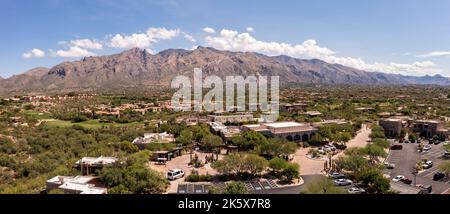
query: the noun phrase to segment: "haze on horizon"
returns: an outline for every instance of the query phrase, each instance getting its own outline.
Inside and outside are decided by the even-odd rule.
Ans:
[[[209,1],[203,0],[194,2],[181,0],[159,1],[132,0],[128,1],[117,0],[105,1],[101,0],[57,1],[46,0],[37,2],[24,0],[20,1],[4,0],[0,9],[0,24],[4,33],[0,35],[0,76],[5,78],[39,66],[51,67],[61,62],[76,60],[86,56],[105,55],[120,52],[128,48],[139,47],[153,53],[170,48],[193,49],[198,46],[207,46],[221,50],[258,52],[268,55],[285,55],[306,59],[316,58],[332,63],[337,63],[367,71],[376,71],[409,75],[436,75],[450,76],[450,2],[438,0],[423,1],[415,0],[399,0],[394,2],[388,0],[366,1],[347,0],[339,1],[328,0],[310,1],[268,1],[263,4],[258,1]]]

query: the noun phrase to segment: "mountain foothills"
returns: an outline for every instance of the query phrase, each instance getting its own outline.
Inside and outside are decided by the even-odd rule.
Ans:
[[[57,90],[98,89],[133,88],[147,86],[169,86],[172,79],[175,75],[186,75],[192,77],[193,68],[202,68],[204,75],[217,75],[221,77],[229,75],[279,75],[281,83],[358,84],[427,84],[450,85],[450,79],[439,75],[418,77],[376,72],[368,72],[336,64],[332,64],[316,59],[307,60],[294,58],[287,56],[269,56],[252,52],[238,52],[222,51],[207,47],[199,47],[194,50],[170,49],[152,55],[145,50],[137,48],[132,49],[116,54],[105,56],[86,57],[79,61],[64,62],[49,69],[41,67],[30,70],[22,74],[13,76],[7,79],[0,79],[0,92],[24,91]]]

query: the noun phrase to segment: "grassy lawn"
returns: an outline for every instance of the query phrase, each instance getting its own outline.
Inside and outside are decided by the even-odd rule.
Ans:
[[[31,110],[24,110],[23,113],[28,116],[34,118],[38,120],[45,119],[51,119],[51,114],[46,112],[42,112]]]
[[[88,128],[93,129],[111,126],[115,127],[130,126],[136,126],[145,124],[143,122],[139,122],[125,123],[124,124],[120,123],[103,123],[98,120],[90,120],[82,122],[76,123],[74,123],[69,121],[57,120],[53,120],[55,121],[51,121],[45,122],[45,125],[49,126],[58,127],[66,127],[75,125],[79,125],[85,128]]]

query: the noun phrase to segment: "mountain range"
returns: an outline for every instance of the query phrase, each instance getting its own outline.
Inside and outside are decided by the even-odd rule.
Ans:
[[[238,52],[222,51],[207,47],[199,47],[193,50],[173,49],[164,50],[156,54],[151,54],[144,49],[135,48],[116,54],[105,56],[96,56],[86,57],[78,61],[64,62],[50,68],[38,67],[21,74],[5,79],[0,78],[0,91],[4,92],[62,90],[104,89],[148,87],[152,86],[163,87],[168,87],[173,77],[180,74],[192,77],[193,69],[200,67],[203,71],[203,75],[216,75],[222,77],[230,75],[279,75],[281,84],[292,83],[343,84],[425,84],[450,85],[450,78],[439,75],[431,76],[408,76],[378,72],[368,72],[337,64],[331,64],[321,60],[315,59],[308,60],[295,58],[283,55],[279,56],[269,56],[252,52]]]

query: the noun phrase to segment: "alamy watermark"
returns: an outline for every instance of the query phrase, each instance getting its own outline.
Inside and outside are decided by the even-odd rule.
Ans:
[[[274,121],[278,118],[279,110],[279,76],[270,76],[270,80],[265,76],[256,76],[252,75],[244,77],[242,76],[225,76],[225,83],[219,76],[211,75],[204,77],[201,69],[195,67],[192,80],[187,76],[179,75],[174,78],[171,83],[171,87],[180,89],[172,95],[171,103],[173,108],[177,111],[195,111],[200,112],[204,111],[211,112],[261,112],[264,117],[261,119]],[[203,95],[203,89],[209,89],[205,95]]]

